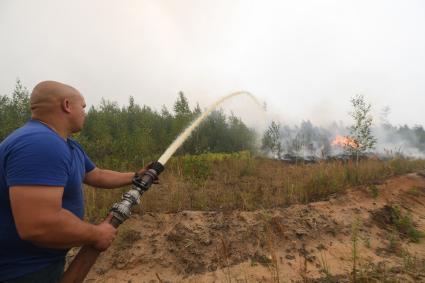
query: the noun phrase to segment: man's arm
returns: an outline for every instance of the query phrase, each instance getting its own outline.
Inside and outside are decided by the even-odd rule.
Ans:
[[[116,233],[116,229],[107,221],[97,225],[92,225],[81,220],[68,210],[62,208],[62,203],[63,187],[37,186],[14,186],[9,189],[10,201],[13,215],[18,233],[21,239],[29,241],[41,246],[62,249],[89,244],[100,250],[107,249],[115,237]]]
[[[97,168],[96,168],[86,174],[84,181],[85,184],[95,187],[110,189],[116,188],[131,184],[135,173],[133,172],[129,172],[123,173],[115,171]]]

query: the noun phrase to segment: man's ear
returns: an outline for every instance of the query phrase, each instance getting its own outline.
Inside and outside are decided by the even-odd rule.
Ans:
[[[66,98],[62,100],[62,106],[61,104],[63,111],[65,111],[66,113],[70,113],[71,111],[71,103],[69,99],[67,98]]]

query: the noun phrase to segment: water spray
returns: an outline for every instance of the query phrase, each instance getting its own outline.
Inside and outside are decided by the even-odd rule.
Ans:
[[[226,100],[231,98],[235,96],[242,95],[244,94],[251,98],[260,108],[262,106],[257,99],[250,93],[245,91],[238,91],[240,92],[235,92],[228,95],[222,98],[213,104],[194,121],[193,121],[191,125],[182,132],[173,142],[162,155],[157,161],[164,165],[168,160],[174,153],[184,142],[190,135],[213,110],[219,105]]]
[[[216,102],[212,105],[204,112],[187,128],[178,136],[156,162],[152,163],[146,171],[142,175],[136,174],[132,181],[132,186],[130,190],[123,195],[121,201],[114,204],[110,210],[112,214],[111,224],[116,228],[131,216],[132,207],[140,203],[140,198],[158,178],[158,175],[164,170],[164,166],[169,159],[191,134],[212,111],[220,104],[226,100],[236,96],[245,94],[252,98],[257,105],[262,106],[253,95],[245,91],[241,91],[227,95]],[[90,246],[83,246],[66,271],[61,279],[60,283],[80,283],[84,280],[100,253],[100,251]]]

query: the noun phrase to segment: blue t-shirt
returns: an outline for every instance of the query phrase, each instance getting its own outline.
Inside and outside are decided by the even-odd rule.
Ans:
[[[62,202],[62,207],[70,211],[82,219],[84,215],[84,206],[82,184],[86,173],[94,169],[94,165],[79,144],[71,139],[64,140],[55,132],[44,124],[36,120],[31,120],[7,137],[0,145],[0,281],[11,279],[39,270],[64,257],[67,250],[45,248],[34,245],[27,241],[21,240],[17,232],[11,209],[9,197],[9,187],[23,185],[39,185],[64,187]]]

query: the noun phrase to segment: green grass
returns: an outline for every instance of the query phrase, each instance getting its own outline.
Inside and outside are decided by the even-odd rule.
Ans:
[[[367,188],[371,196],[375,199],[379,196],[379,190],[377,186],[375,185],[369,185],[368,188]]]
[[[166,164],[166,168],[160,177],[160,184],[153,186],[142,198],[141,205],[135,209],[134,214],[141,211],[162,212],[174,212],[184,210],[252,210],[287,206],[296,203],[307,203],[313,201],[325,199],[332,194],[344,191],[348,187],[363,185],[368,186],[372,181],[381,180],[397,175],[425,169],[425,160],[414,160],[400,159],[387,161],[371,160],[362,160],[358,167],[352,162],[344,163],[336,161],[311,164],[288,165],[276,160],[252,157],[246,152],[236,154],[206,154],[198,156],[185,156],[173,158]],[[111,205],[120,200],[122,193],[130,188],[125,188],[114,190],[103,190],[85,187],[86,217],[92,221],[97,221],[105,217]],[[120,164],[116,169],[134,171],[130,166]],[[373,196],[377,195],[377,189],[369,187]]]
[[[398,206],[394,205],[395,206],[391,206],[391,218],[393,223],[399,232],[400,233],[407,236],[412,242],[417,243],[421,240],[420,239],[424,237],[425,235],[422,231],[417,230],[414,225],[412,219],[410,215],[406,213],[402,213],[402,212]]]

